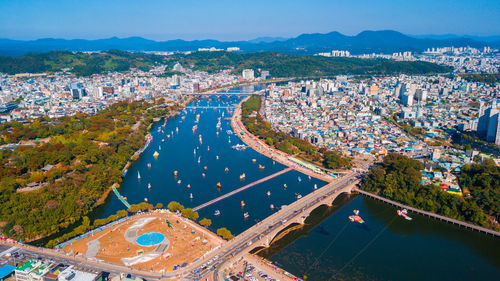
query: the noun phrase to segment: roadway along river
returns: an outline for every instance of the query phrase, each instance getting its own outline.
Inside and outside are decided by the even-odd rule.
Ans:
[[[337,280],[495,280],[500,274],[500,248],[498,239],[418,216],[408,223],[395,215],[395,210],[388,205],[358,196],[349,198],[341,197],[331,209],[320,208],[304,229],[292,233],[266,251],[259,253],[278,263],[297,276],[308,275],[310,280]],[[163,120],[152,127],[153,141],[140,158],[130,168],[119,191],[132,204],[142,202],[146,197],[152,205],[161,202],[165,206],[171,201],[177,201],[187,207],[196,207],[217,197],[286,168],[248,148],[243,151],[234,150],[231,146],[242,143],[236,135],[226,133],[230,129],[229,120],[224,120],[231,115],[226,109],[190,109],[167,121],[163,128]],[[325,183],[294,171],[290,171],[270,180],[245,190],[199,211],[201,218],[206,217],[212,220],[211,230],[226,226],[234,235],[240,233],[271,214],[281,205],[293,202],[297,194],[305,195],[312,191],[315,184],[319,187]],[[195,101],[189,105],[227,106],[239,103],[239,98]],[[100,215],[105,217],[125,207],[114,194]],[[354,208],[359,210],[366,223],[362,225],[351,223],[347,218]],[[192,131],[198,113],[200,117],[196,133]],[[217,137],[216,125],[221,116],[221,128]],[[156,160],[152,155],[156,150],[160,154]],[[241,182],[239,176],[245,172],[246,178]],[[215,210],[220,210],[221,216],[214,216]],[[249,219],[242,218],[245,212],[249,213]],[[219,191],[216,186],[219,181],[222,186]],[[242,200],[246,203],[244,207],[239,206]],[[178,171],[178,177],[174,178],[174,171]],[[199,139],[200,133],[203,139],[201,145]],[[259,164],[266,168],[259,170]],[[271,211],[270,204],[276,207]]]

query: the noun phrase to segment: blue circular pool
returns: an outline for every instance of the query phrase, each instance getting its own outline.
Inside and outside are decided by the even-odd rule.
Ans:
[[[164,241],[165,237],[162,233],[154,232],[148,232],[150,233],[146,233],[138,237],[136,241],[140,246],[151,246],[159,244]]]

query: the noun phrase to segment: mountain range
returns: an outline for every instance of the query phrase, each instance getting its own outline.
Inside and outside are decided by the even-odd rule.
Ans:
[[[422,52],[428,48],[449,46],[462,47],[469,46],[479,48],[490,46],[494,48],[500,48],[500,40],[496,37],[488,37],[489,41],[480,37],[438,36],[419,37],[406,35],[396,31],[388,30],[381,31],[364,31],[354,36],[345,35],[338,32],[303,34],[293,38],[269,37],[263,37],[247,41],[195,40],[191,41],[181,40],[156,41],[138,37],[119,38],[115,37],[104,39],[91,40],[79,39],[59,39],[49,38],[26,41],[22,40],[0,39],[0,55],[16,56],[31,52],[45,52],[53,50],[82,51],[98,51],[114,49],[133,51],[193,51],[199,48],[208,48],[212,47],[219,48],[238,47],[244,52],[268,51],[309,54],[334,50],[349,50],[352,54],[371,53],[390,53],[404,51]]]

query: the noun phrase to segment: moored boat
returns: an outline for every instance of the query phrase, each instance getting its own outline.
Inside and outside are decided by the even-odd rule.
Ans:
[[[245,218],[243,219],[248,219],[249,217],[249,216],[248,212],[245,212],[243,216]]]
[[[222,186],[220,182],[219,182],[216,184],[217,188],[221,188]]]
[[[215,210],[214,215],[215,216],[219,216],[220,215],[220,211],[219,210]]]

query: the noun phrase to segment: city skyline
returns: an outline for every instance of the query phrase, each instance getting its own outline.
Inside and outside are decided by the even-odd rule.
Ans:
[[[34,0],[3,1],[0,5],[4,15],[0,18],[0,38],[27,40],[42,38],[91,39],[138,36],[155,40],[183,39],[188,40],[200,39],[235,40],[249,40],[259,37],[293,37],[303,33],[322,33],[336,31],[349,35],[354,35],[365,30],[397,30],[408,35],[451,34],[477,36],[489,36],[500,35],[500,2],[487,0],[477,1],[441,1],[437,3],[425,1],[396,5],[390,1],[380,1],[373,3],[368,1],[344,2],[315,0],[307,5],[294,1],[275,1],[270,3],[259,0],[251,2],[233,1],[220,1],[208,4],[198,1],[151,1],[146,4],[130,1],[108,1],[104,3],[93,1],[78,3],[74,1],[53,1],[48,3]]]

